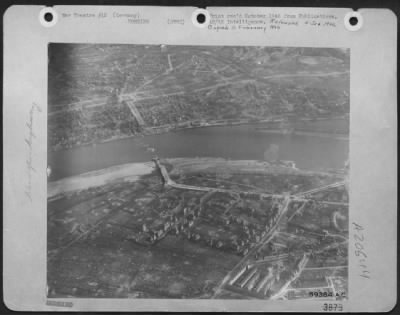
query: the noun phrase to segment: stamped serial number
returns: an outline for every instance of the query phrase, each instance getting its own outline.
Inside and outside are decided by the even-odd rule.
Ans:
[[[311,297],[319,298],[326,297],[345,298],[346,296],[345,292],[336,292],[336,293],[324,291],[310,291],[309,294],[310,298]]]
[[[343,311],[343,306],[342,304],[332,303],[324,303],[322,309],[324,311],[326,311],[331,312],[329,311],[335,312],[339,312]]]

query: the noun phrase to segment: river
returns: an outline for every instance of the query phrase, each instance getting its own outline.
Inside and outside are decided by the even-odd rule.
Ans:
[[[161,158],[184,157],[218,157],[236,160],[263,160],[265,151],[273,145],[278,149],[278,158],[282,160],[290,160],[295,162],[299,169],[315,170],[334,169],[343,168],[349,152],[349,143],[348,139],[307,134],[285,134],[273,133],[257,130],[254,125],[237,125],[188,129],[161,134],[112,141],[91,146],[87,146],[53,152],[48,153],[48,164],[52,171],[50,179],[51,181],[66,177],[125,163],[148,161],[156,155]]]

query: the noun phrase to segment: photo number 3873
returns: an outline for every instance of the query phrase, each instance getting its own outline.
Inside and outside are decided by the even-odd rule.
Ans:
[[[323,312],[324,311],[331,312],[342,312],[343,310],[343,306],[342,304],[334,303],[324,303],[322,307]]]

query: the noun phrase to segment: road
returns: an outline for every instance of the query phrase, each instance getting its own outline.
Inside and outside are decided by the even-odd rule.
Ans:
[[[242,268],[243,264],[250,260],[250,259],[260,247],[268,243],[273,237],[279,225],[287,210],[291,200],[287,197],[283,203],[282,203],[279,216],[274,225],[268,232],[260,241],[257,245],[252,248],[239,262],[223,279],[220,284],[217,288],[213,297],[213,299],[217,297],[220,293],[223,288],[228,281]]]
[[[238,194],[243,193],[242,191],[238,191],[218,188],[203,186],[197,186],[182,184],[177,183],[170,178],[168,173],[166,169],[160,162],[158,159],[153,159],[156,165],[156,167],[160,170],[164,183],[169,186],[177,189],[181,189],[197,191],[208,192],[218,192],[232,194]],[[284,196],[278,195],[266,194],[260,193],[260,195],[270,197],[282,197]],[[246,193],[248,192],[243,192]]]
[[[273,195],[260,193],[260,195],[273,197],[282,199],[279,210],[279,216],[275,223],[264,237],[257,243],[223,279],[215,291],[213,299],[217,297],[221,292],[226,284],[243,268],[243,264],[250,262],[256,251],[262,246],[268,243],[274,236],[288,209],[290,202],[294,200],[298,201],[302,201],[306,202],[301,206],[304,206],[309,199],[302,199],[300,196],[344,185],[344,182],[338,182],[320,187],[301,193],[294,195]],[[160,171],[164,182],[167,185],[174,188],[208,192],[241,193],[241,192],[231,190],[215,188],[195,186],[175,183],[170,177],[167,170],[160,162],[158,158],[153,159],[153,160]],[[310,255],[306,254],[305,255],[299,264],[299,270],[295,274],[271,299],[276,299],[282,297],[291,283],[298,278],[308,261]],[[336,247],[337,244],[322,249],[322,251]],[[263,263],[261,261],[256,261],[251,264]],[[333,237],[337,235],[329,235]]]
[[[263,197],[282,198],[289,198],[294,201],[303,201],[305,202],[313,199],[302,198],[302,196],[314,192],[322,191],[328,189],[344,185],[344,182],[338,182],[328,185],[317,188],[303,193],[299,193],[294,195],[288,195],[276,194],[257,192],[252,192],[236,190],[216,188],[214,187],[201,186],[197,186],[182,184],[177,183],[170,178],[168,173],[165,167],[160,163],[159,159],[152,159],[161,173],[164,183],[169,186],[178,189],[183,189],[197,191],[210,192],[218,192],[232,194],[255,194],[259,195]],[[321,203],[339,205],[348,205],[347,203],[331,202],[321,201]]]
[[[272,296],[271,297],[270,299],[274,300],[279,298],[283,296],[286,292],[291,283],[297,279],[301,274],[307,264],[309,259],[309,255],[305,253],[298,265],[298,270],[282,287],[277,293]]]
[[[262,80],[281,79],[289,78],[308,77],[323,77],[336,76],[341,75],[348,74],[348,72],[331,72],[329,73],[291,74],[280,74],[261,77],[242,79],[238,80],[237,78],[233,79],[234,80],[227,78],[221,79],[221,81],[213,84],[213,85],[182,91],[183,90],[176,90],[175,92],[171,92],[171,89],[169,88],[167,93],[163,93],[158,95],[154,95],[154,91],[150,90],[146,90],[149,95],[141,97],[137,96],[137,101],[155,99],[168,96],[181,95],[189,93],[197,93],[211,90],[215,90],[216,88],[223,87],[231,85],[243,84],[255,82]],[[121,94],[121,97],[131,96],[133,94],[137,95],[135,91],[134,93]],[[158,94],[161,90],[162,89],[157,89]]]
[[[331,184],[319,187],[303,192],[294,195],[292,196],[299,197],[300,197],[318,192],[332,188],[339,187],[339,186],[343,186],[345,185],[345,181],[339,181],[341,182],[336,182]]]
[[[350,73],[346,71],[342,72],[314,73],[296,74],[279,74],[261,77],[252,77],[240,80],[223,78],[220,83],[215,84],[208,86],[187,91],[180,90],[159,95],[151,95],[138,98],[137,93],[142,89],[157,79],[171,72],[171,68],[167,68],[165,71],[157,75],[146,81],[132,92],[125,93],[123,88],[123,92],[119,95],[120,99],[124,99],[126,97],[130,98],[135,95],[135,101],[154,99],[166,96],[181,95],[189,93],[193,93],[206,91],[225,86],[237,84],[243,84],[263,80],[279,79],[303,77],[324,77],[344,75]],[[107,104],[107,97],[103,98],[98,98],[94,100],[88,100],[72,103],[65,106],[65,109],[55,111],[48,113],[51,115],[75,108],[81,108],[82,106],[91,107],[103,106]],[[183,66],[183,64],[178,65],[175,70]],[[160,91],[161,89],[156,90]]]

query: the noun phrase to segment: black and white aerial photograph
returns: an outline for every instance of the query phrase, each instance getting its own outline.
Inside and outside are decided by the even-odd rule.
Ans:
[[[350,48],[332,48],[241,46],[199,46],[50,43],[48,48],[47,173],[47,298],[255,299],[264,300],[344,300],[348,298],[349,181]]]

